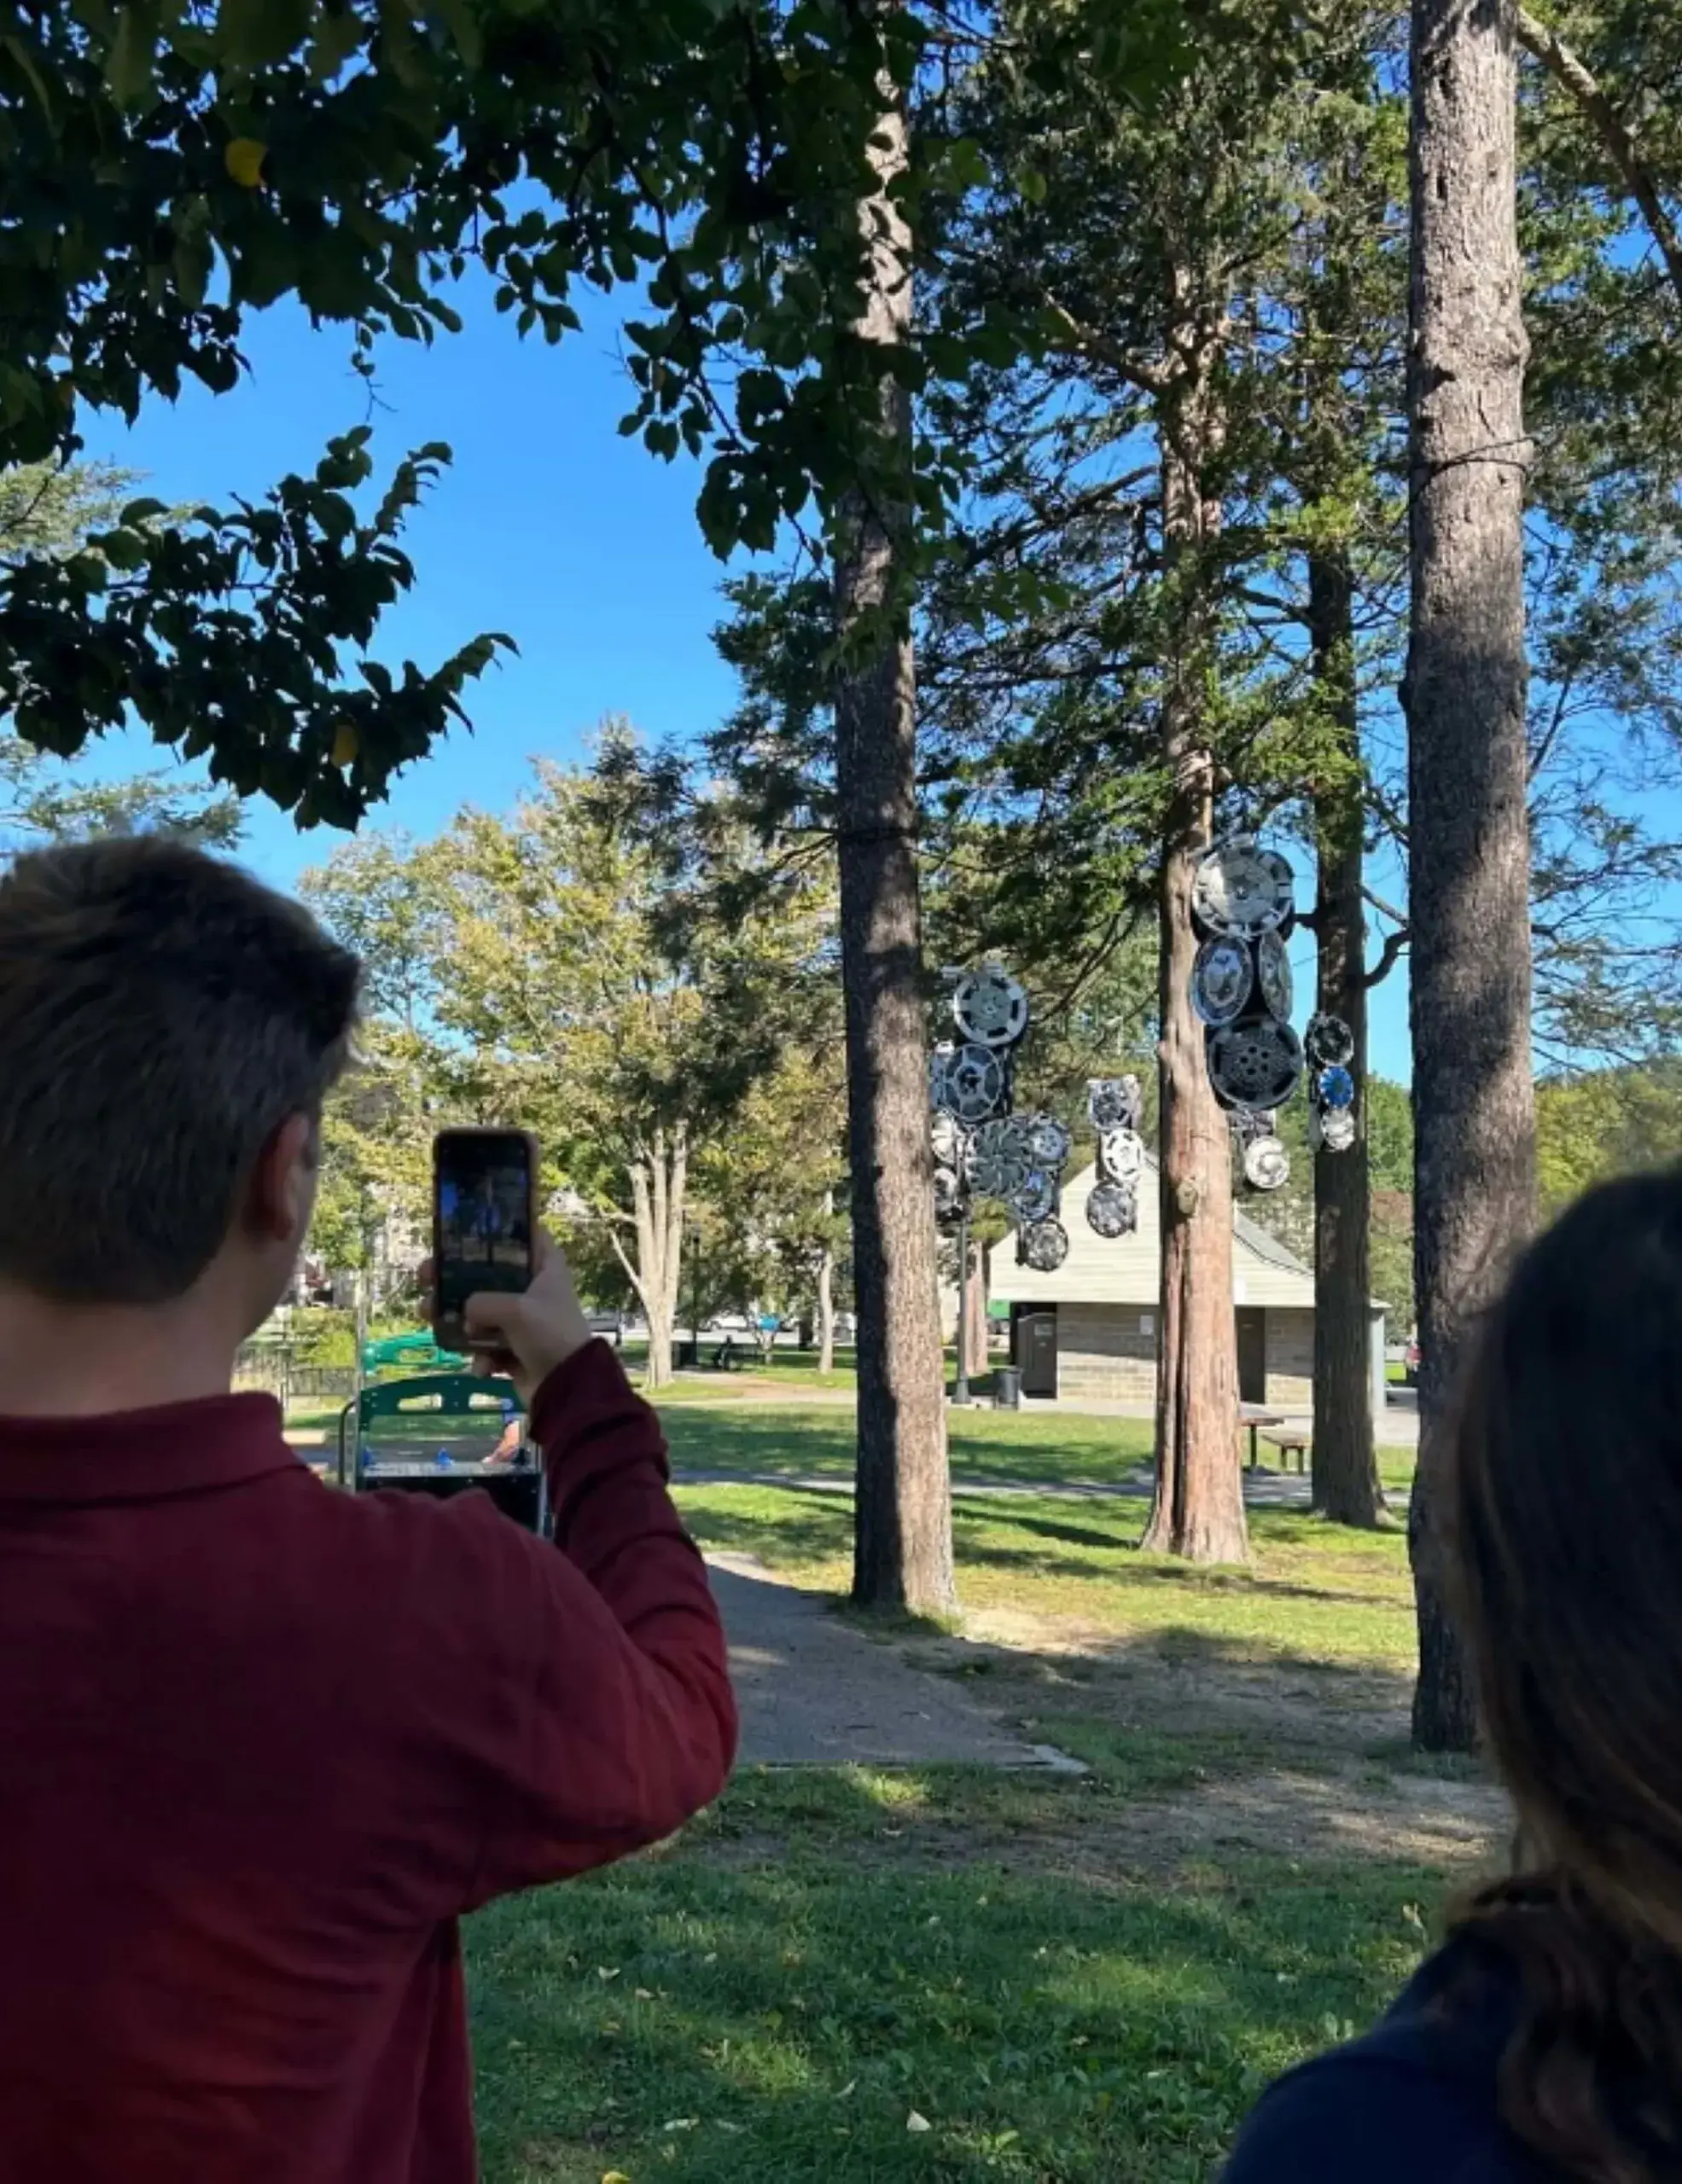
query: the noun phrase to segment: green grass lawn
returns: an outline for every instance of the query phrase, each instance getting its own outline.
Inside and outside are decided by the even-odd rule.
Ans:
[[[1261,1661],[1278,1658],[1404,1670],[1411,1665],[1414,1642],[1411,1589],[1402,1530],[1372,1535],[1330,1527],[1305,1512],[1251,1511],[1252,1567],[1200,1571],[1138,1552],[1146,1506],[1138,1500],[1088,1502],[958,1494],[954,1502],[955,1540],[964,1608],[1068,1618],[1099,1631],[1140,1637],[1167,1654],[1218,1648],[1228,1658]],[[702,1545],[752,1554],[796,1583],[843,1594],[850,1578],[851,1505],[847,1496],[798,1488],[686,1486],[680,1496],[687,1522]]]
[[[1097,1844],[1126,1792],[1103,1779],[1057,1785],[943,1770],[907,1776],[849,1771],[742,1776],[721,1807],[671,1849],[585,1883],[498,1906],[473,1923],[470,1968],[486,2184],[601,2184],[606,2177],[710,2184],[1206,2184],[1243,2112],[1271,2075],[1380,2009],[1418,1958],[1432,1874],[1398,1864],[1344,1871],[1264,1858],[1229,1870],[1071,1874],[1062,1864],[1070,1838]]]
[[[1197,1573],[1138,1552],[1144,1504],[1116,1495],[1087,1501],[959,1493],[954,1520],[966,1635],[883,1626],[882,1639],[952,1675],[1029,1736],[1077,1754],[1093,1771],[1078,1779],[935,1769],[750,1770],[675,1844],[590,1880],[495,1907],[473,1922],[469,1943],[486,2184],[1207,2184],[1260,2086],[1290,2063],[1372,2019],[1419,1960],[1448,1872],[1404,1827],[1410,1795],[1453,1792],[1399,1748],[1413,1636],[1403,1535],[1351,1533],[1289,1511],[1253,1512],[1251,1568]],[[685,1518],[704,1545],[748,1553],[800,1585],[843,1591],[851,1554],[848,1498],[832,1490],[722,1483],[682,1489]],[[1114,1484],[1148,1457],[1148,1426],[1131,1420],[985,1414],[953,1419],[953,1467],[964,1478]],[[847,1411],[755,1403],[678,1406],[668,1421],[678,1463],[693,1470],[841,1478],[852,1464]],[[1330,1817],[1332,1832],[1264,1819],[1241,1849],[1211,1851],[1195,1823],[1282,1779]],[[1345,1841],[1336,1824],[1366,1801],[1369,1827]]]
[[[1148,1420],[1056,1413],[954,1410],[948,1420],[952,1474],[960,1480],[1111,1487],[1149,1467],[1153,1430]],[[675,1463],[688,1470],[766,1477],[849,1478],[854,1467],[854,1428],[849,1409],[752,1402],[670,1405],[661,1397]],[[1411,1480],[1414,1459],[1411,1450],[1380,1449],[1380,1467],[1387,1486],[1403,1487]]]

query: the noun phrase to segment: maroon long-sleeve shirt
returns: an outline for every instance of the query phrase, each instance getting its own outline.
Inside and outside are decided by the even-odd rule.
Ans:
[[[533,1409],[558,1513],[558,1551],[517,1529],[482,1496],[340,1496],[319,1485],[284,1443],[273,1402],[245,1395],[118,1417],[0,1423],[0,2184],[465,2184],[474,2174],[469,2053],[456,1919],[498,1893],[568,1877],[663,1837],[719,1792],[733,1756],[736,1727],[721,1630],[701,1562],[672,1507],[659,1425],[598,1342],[550,1376]]]

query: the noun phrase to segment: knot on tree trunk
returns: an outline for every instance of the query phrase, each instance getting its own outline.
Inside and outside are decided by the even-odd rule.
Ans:
[[[1201,1205],[1202,1193],[1201,1182],[1196,1176],[1187,1176],[1179,1180],[1174,1188],[1175,1204],[1179,1213],[1187,1220],[1196,1217]]]

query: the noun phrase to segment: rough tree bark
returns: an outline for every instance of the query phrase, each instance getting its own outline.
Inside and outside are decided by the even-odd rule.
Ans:
[[[943,1612],[955,1602],[943,1362],[929,1138],[918,873],[913,665],[908,613],[895,580],[909,536],[909,513],[858,495],[844,513],[836,560],[836,613],[844,665],[837,682],[835,786],[858,1347],[858,1447],[853,1599],[861,1603]],[[908,133],[903,109],[894,108],[881,124],[871,155],[882,189],[862,207],[871,262],[858,334],[867,346],[904,343],[911,334],[912,300],[908,229],[890,189],[908,163]],[[878,375],[883,433],[909,448],[910,399],[885,371]]]
[[[614,1248],[643,1308],[649,1328],[646,1384],[651,1388],[666,1387],[673,1378],[674,1336],[683,1264],[684,1216],[686,1203],[688,1146],[686,1132],[680,1124],[670,1136],[660,1128],[628,1164],[637,1252],[633,1260],[614,1235]]]
[[[1470,1667],[1447,1612],[1441,1513],[1446,1396],[1470,1324],[1533,1217],[1534,1178],[1522,543],[1525,360],[1515,185],[1516,20],[1512,0],[1413,0],[1412,20],[1411,449],[1411,624],[1404,700],[1409,725],[1411,988],[1416,1140],[1415,1213],[1422,1447],[1409,1523],[1421,1650],[1412,1720],[1416,1741],[1428,1750],[1469,1748],[1477,1730]]]
[[[1198,946],[1192,921],[1192,886],[1197,863],[1212,843],[1214,770],[1201,707],[1210,631],[1202,564],[1220,521],[1219,502],[1205,497],[1204,467],[1219,446],[1220,419],[1208,385],[1217,337],[1188,328],[1188,377],[1161,405],[1161,432],[1165,534],[1178,597],[1176,639],[1162,713],[1163,752],[1173,787],[1163,853],[1160,896],[1159,1045],[1161,1271],[1155,1497],[1144,1547],[1203,1563],[1243,1562],[1249,1554],[1237,1446],[1237,1384],[1232,1259],[1231,1148],[1229,1123],[1208,1083],[1202,1028],[1191,1007],[1189,985]]]
[[[1385,1521],[1386,1509],[1374,1447],[1369,1321],[1371,1185],[1365,1097],[1357,1095],[1355,1144],[1341,1153],[1321,1149],[1315,1158],[1315,1339],[1313,1385],[1312,1491],[1315,1509],[1334,1521],[1373,1529]],[[1310,559],[1308,619],[1316,676],[1335,715],[1344,764],[1315,803],[1319,892],[1315,923],[1318,953],[1318,1009],[1346,1020],[1354,1036],[1356,1084],[1366,1085],[1368,1018],[1363,884],[1365,813],[1361,776],[1354,653],[1353,582],[1347,555],[1333,549]]]

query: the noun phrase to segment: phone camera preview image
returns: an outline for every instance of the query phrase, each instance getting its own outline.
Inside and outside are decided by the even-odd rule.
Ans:
[[[480,1292],[522,1292],[530,1283],[533,1263],[531,1164],[527,1145],[518,1139],[457,1137],[439,1146],[437,1185],[438,1240],[436,1275],[439,1309],[443,1315],[458,1316],[468,1298]]]

